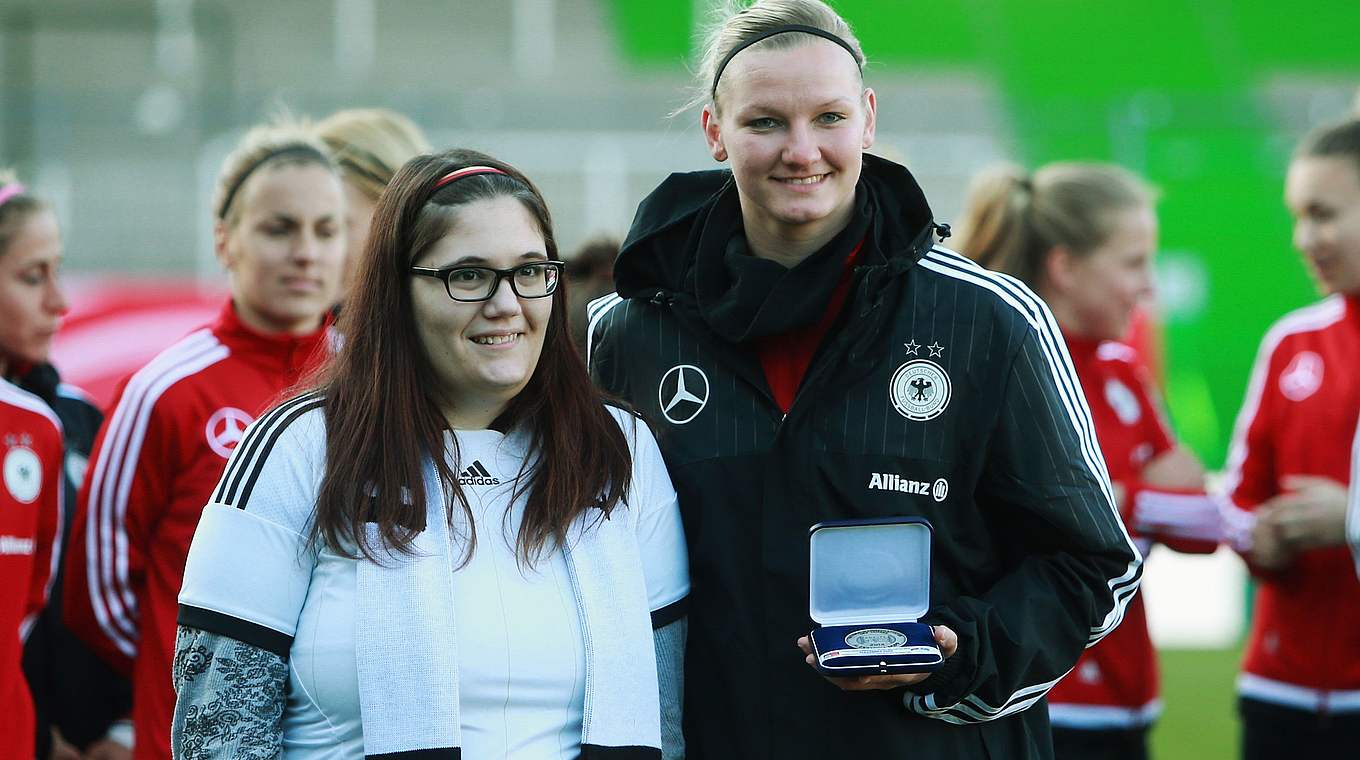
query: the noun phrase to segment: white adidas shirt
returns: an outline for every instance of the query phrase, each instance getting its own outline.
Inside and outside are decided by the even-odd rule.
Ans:
[[[477,547],[469,562],[453,574],[463,757],[537,760],[579,758],[583,715],[585,666],[577,604],[563,554],[557,550],[528,570],[518,566],[514,545],[523,514],[524,499],[509,503],[513,483],[521,464],[522,440],[492,431],[456,431],[460,480],[471,505],[477,531]],[[355,647],[356,563],[322,549],[310,579],[290,653],[288,701],[283,728],[284,757],[355,758],[364,756]],[[637,533],[650,609],[655,611],[683,599],[689,592],[687,557],[676,496],[653,436],[640,424],[634,442],[632,418],[615,410],[633,447],[633,481],[626,508],[637,512]],[[466,520],[457,508],[454,535],[466,535]]]

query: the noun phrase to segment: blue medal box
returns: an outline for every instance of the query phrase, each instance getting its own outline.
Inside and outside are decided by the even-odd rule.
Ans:
[[[829,521],[816,524],[810,529],[810,616],[820,626],[812,631],[811,640],[818,670],[825,675],[837,677],[928,672],[938,668],[944,660],[929,625],[917,622],[929,610],[931,526],[924,518],[902,517],[863,520]]]

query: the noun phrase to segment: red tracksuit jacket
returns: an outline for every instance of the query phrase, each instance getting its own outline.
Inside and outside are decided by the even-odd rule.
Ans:
[[[114,666],[130,673],[133,683],[133,719],[136,759],[170,758],[169,741],[174,702],[171,678],[178,596],[189,546],[200,515],[245,427],[296,382],[322,353],[326,329],[301,337],[260,335],[242,324],[228,302],[215,325],[195,331],[167,349],[127,380],[95,441],[72,530],[69,569],[65,577],[65,615],[68,625]]]
[[[1248,512],[1282,491],[1283,479],[1291,475],[1323,476],[1347,486],[1350,480],[1350,453],[1360,407],[1360,297],[1336,296],[1290,313],[1275,324],[1263,339],[1234,435],[1227,485],[1235,506]],[[1360,587],[1350,553],[1344,545],[1302,553],[1287,569],[1271,573],[1252,568],[1258,582],[1250,634],[1238,686],[1240,695],[1272,704],[1320,712],[1360,712]]]
[[[0,379],[0,462],[3,484],[0,493],[0,693],[0,757],[27,758],[34,757],[34,713],[29,687],[21,668],[23,642],[46,601],[50,582],[59,558],[62,494],[63,440],[59,421],[42,400]]]
[[[1139,476],[1148,462],[1176,446],[1161,410],[1151,378],[1134,349],[1121,343],[1093,341],[1065,334],[1073,364],[1086,397],[1112,483],[1122,484],[1126,494],[1122,510],[1127,528],[1145,554],[1155,539],[1180,551],[1212,552],[1217,546],[1218,509],[1204,494],[1180,494],[1144,487]],[[1085,651],[1075,668],[1049,692],[1050,719],[1055,727],[1096,730],[1137,728],[1150,724],[1160,711],[1156,655],[1149,633],[1143,599],[1140,595],[1131,602],[1121,625],[1095,646]],[[1138,511],[1188,510],[1190,504],[1211,524],[1203,525],[1204,539],[1198,540],[1181,535],[1140,533]]]

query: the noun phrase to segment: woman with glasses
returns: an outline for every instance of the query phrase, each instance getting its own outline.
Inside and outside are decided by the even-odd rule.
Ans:
[[[308,758],[406,757],[641,758],[678,755],[679,660],[683,646],[689,574],[675,493],[648,427],[594,390],[567,328],[565,283],[547,207],[535,185],[511,166],[470,150],[415,158],[400,170],[376,206],[373,231],[342,319],[345,345],[309,391],[264,414],[246,435],[203,513],[181,591],[174,684],[178,692],[173,743],[180,757],[286,756]]]

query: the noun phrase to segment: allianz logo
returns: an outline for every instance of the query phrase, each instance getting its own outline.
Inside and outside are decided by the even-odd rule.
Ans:
[[[942,502],[948,495],[949,486],[946,478],[938,478],[933,483],[925,481],[912,480],[893,473],[873,473],[868,484],[869,490],[885,490],[932,497],[937,502]]]

